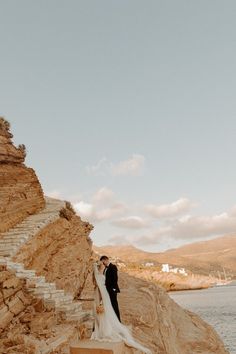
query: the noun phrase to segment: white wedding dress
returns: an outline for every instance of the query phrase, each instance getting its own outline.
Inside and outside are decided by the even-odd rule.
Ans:
[[[102,341],[117,342],[124,341],[126,345],[140,350],[146,354],[152,354],[152,352],[134,340],[129,330],[125,325],[121,324],[116,315],[114,311],[111,303],[110,298],[105,285],[105,275],[104,275],[98,271],[97,265],[95,262],[94,267],[94,274],[97,285],[95,292],[94,310],[95,322],[95,326],[94,331],[92,334],[91,339]],[[96,313],[96,308],[100,303],[101,301],[104,308],[104,312],[99,314]]]

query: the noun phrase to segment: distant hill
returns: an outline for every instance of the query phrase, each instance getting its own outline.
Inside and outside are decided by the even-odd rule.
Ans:
[[[154,261],[160,263],[166,263],[187,268],[195,273],[204,274],[211,274],[223,276],[226,272],[226,275],[230,275],[236,278],[236,235],[230,235],[217,238],[211,240],[194,243],[160,253],[145,252],[131,245],[98,247],[94,246],[94,250],[101,254],[106,254],[113,257],[117,257],[126,262],[139,262]]]

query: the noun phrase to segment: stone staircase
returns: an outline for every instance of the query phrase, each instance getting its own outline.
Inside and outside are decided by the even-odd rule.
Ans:
[[[12,258],[19,250],[23,244],[27,242],[45,227],[57,219],[58,219],[60,210],[66,204],[62,201],[46,197],[46,205],[44,209],[38,213],[30,216],[22,222],[2,235],[0,242],[0,265],[6,265],[7,269],[14,271],[17,277],[26,279],[26,284],[29,292],[33,294],[34,296],[43,300],[46,307],[49,308],[54,308],[56,312],[60,313],[63,319],[69,321],[85,321],[92,317],[91,316],[90,312],[82,310],[82,303],[77,301],[73,301],[73,296],[70,294],[66,294],[64,290],[57,289],[55,283],[50,283],[46,281],[44,276],[37,276],[35,271],[26,269],[22,263],[13,262]]]
[[[92,340],[83,340],[70,345],[70,354],[125,354],[125,346],[123,342],[104,342]],[[142,352],[137,350],[137,354]]]
[[[66,205],[64,201],[54,199],[46,197],[46,204],[45,208],[38,213],[30,216],[22,222],[3,234],[3,236],[0,240],[0,257],[13,257],[17,252],[22,245],[28,241],[33,237],[45,227],[54,221],[59,218],[59,212],[64,205]]]

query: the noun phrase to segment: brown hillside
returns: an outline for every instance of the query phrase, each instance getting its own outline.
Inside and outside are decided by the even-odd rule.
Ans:
[[[160,253],[154,253],[146,252],[129,245],[127,246],[107,246],[94,248],[100,253],[104,253],[121,259],[127,262],[132,262],[155,261],[159,263],[169,263],[178,266],[185,267],[194,272],[202,274],[208,274],[217,275],[218,271],[223,276],[225,271],[227,274],[236,277],[236,235],[230,235],[221,237],[211,240],[199,242],[173,249]]]

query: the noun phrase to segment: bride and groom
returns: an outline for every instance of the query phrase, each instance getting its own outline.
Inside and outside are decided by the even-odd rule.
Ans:
[[[109,258],[106,256],[102,256],[99,262],[94,263],[93,267],[95,287],[94,294],[94,308],[95,326],[91,338],[97,340],[102,341],[117,342],[124,341],[126,345],[140,350],[146,354],[152,354],[150,350],[144,347],[135,340],[127,327],[121,323],[119,308],[117,300],[117,295],[120,291],[118,284],[118,274],[117,267],[113,264],[109,262]]]

